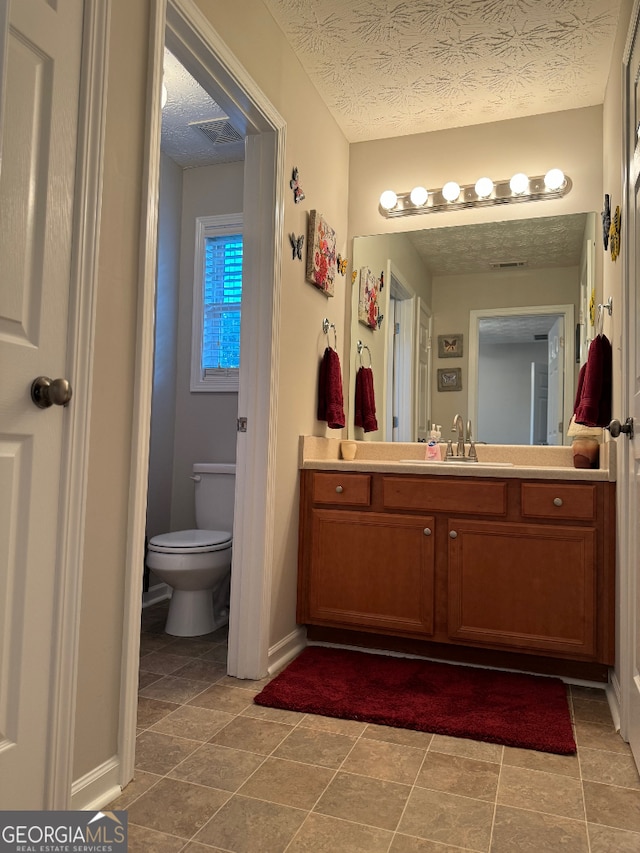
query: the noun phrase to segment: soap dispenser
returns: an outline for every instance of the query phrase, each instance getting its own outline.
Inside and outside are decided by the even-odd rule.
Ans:
[[[425,458],[428,460],[437,461],[441,461],[441,456],[438,442],[441,437],[440,427],[436,425],[436,427],[430,431],[430,436],[427,445]]]

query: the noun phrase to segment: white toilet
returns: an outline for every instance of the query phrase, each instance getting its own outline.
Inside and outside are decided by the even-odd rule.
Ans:
[[[146,565],[161,580],[173,588],[165,630],[169,634],[183,637],[198,636],[209,633],[226,624],[228,619],[235,484],[235,464],[209,463],[195,463],[193,467],[193,478],[195,485],[195,514],[197,529],[177,531],[155,536],[148,543]]]

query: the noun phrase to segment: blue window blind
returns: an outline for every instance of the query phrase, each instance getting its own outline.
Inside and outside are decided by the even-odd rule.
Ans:
[[[210,236],[205,237],[202,367],[205,377],[207,372],[239,368],[240,354],[240,334],[242,283],[242,266],[243,246],[241,233],[236,235]]]

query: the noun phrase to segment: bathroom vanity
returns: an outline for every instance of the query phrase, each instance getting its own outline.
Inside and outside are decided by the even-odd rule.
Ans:
[[[505,449],[502,455],[516,461],[456,464],[406,459],[417,447],[359,442],[357,459],[347,463],[338,458],[337,448],[314,439],[301,444],[298,622],[308,626],[309,638],[421,654],[426,656],[604,680],[614,659],[615,489],[610,461],[599,470],[575,470],[571,464],[571,448],[541,448]],[[546,465],[534,462],[533,452],[561,451],[545,455]],[[375,458],[376,453],[394,454],[396,458]],[[478,448],[490,456],[499,450]]]

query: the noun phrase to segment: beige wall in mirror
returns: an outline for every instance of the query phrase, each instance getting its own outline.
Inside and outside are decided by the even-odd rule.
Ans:
[[[359,440],[424,440],[431,426],[441,424],[443,440],[449,438],[455,413],[473,421],[474,438],[492,443],[570,443],[566,436],[580,360],[584,359],[590,332],[584,325],[586,302],[592,289],[601,301],[604,251],[600,223],[602,172],[602,110],[597,107],[352,146],[350,169],[350,223],[353,230],[350,344],[345,354],[349,404],[348,435]],[[498,181],[517,171],[540,175],[553,166],[563,168],[574,184],[566,198],[386,219],[378,211],[378,195],[388,187],[402,193],[421,183],[432,189],[451,179],[470,184],[486,173]],[[378,429],[367,433],[354,425],[353,406],[357,369],[370,363],[373,370]],[[364,266],[385,279],[378,306],[383,319],[379,329],[372,329],[358,319],[359,273]],[[548,392],[545,388],[549,343],[561,369]],[[429,324],[431,343],[429,368],[421,367],[421,341]],[[493,312],[504,315],[498,323],[483,314]],[[390,334],[398,318],[401,336]],[[547,406],[554,429],[546,427]],[[552,324],[557,315],[566,326]],[[368,348],[358,353],[358,340]]]

